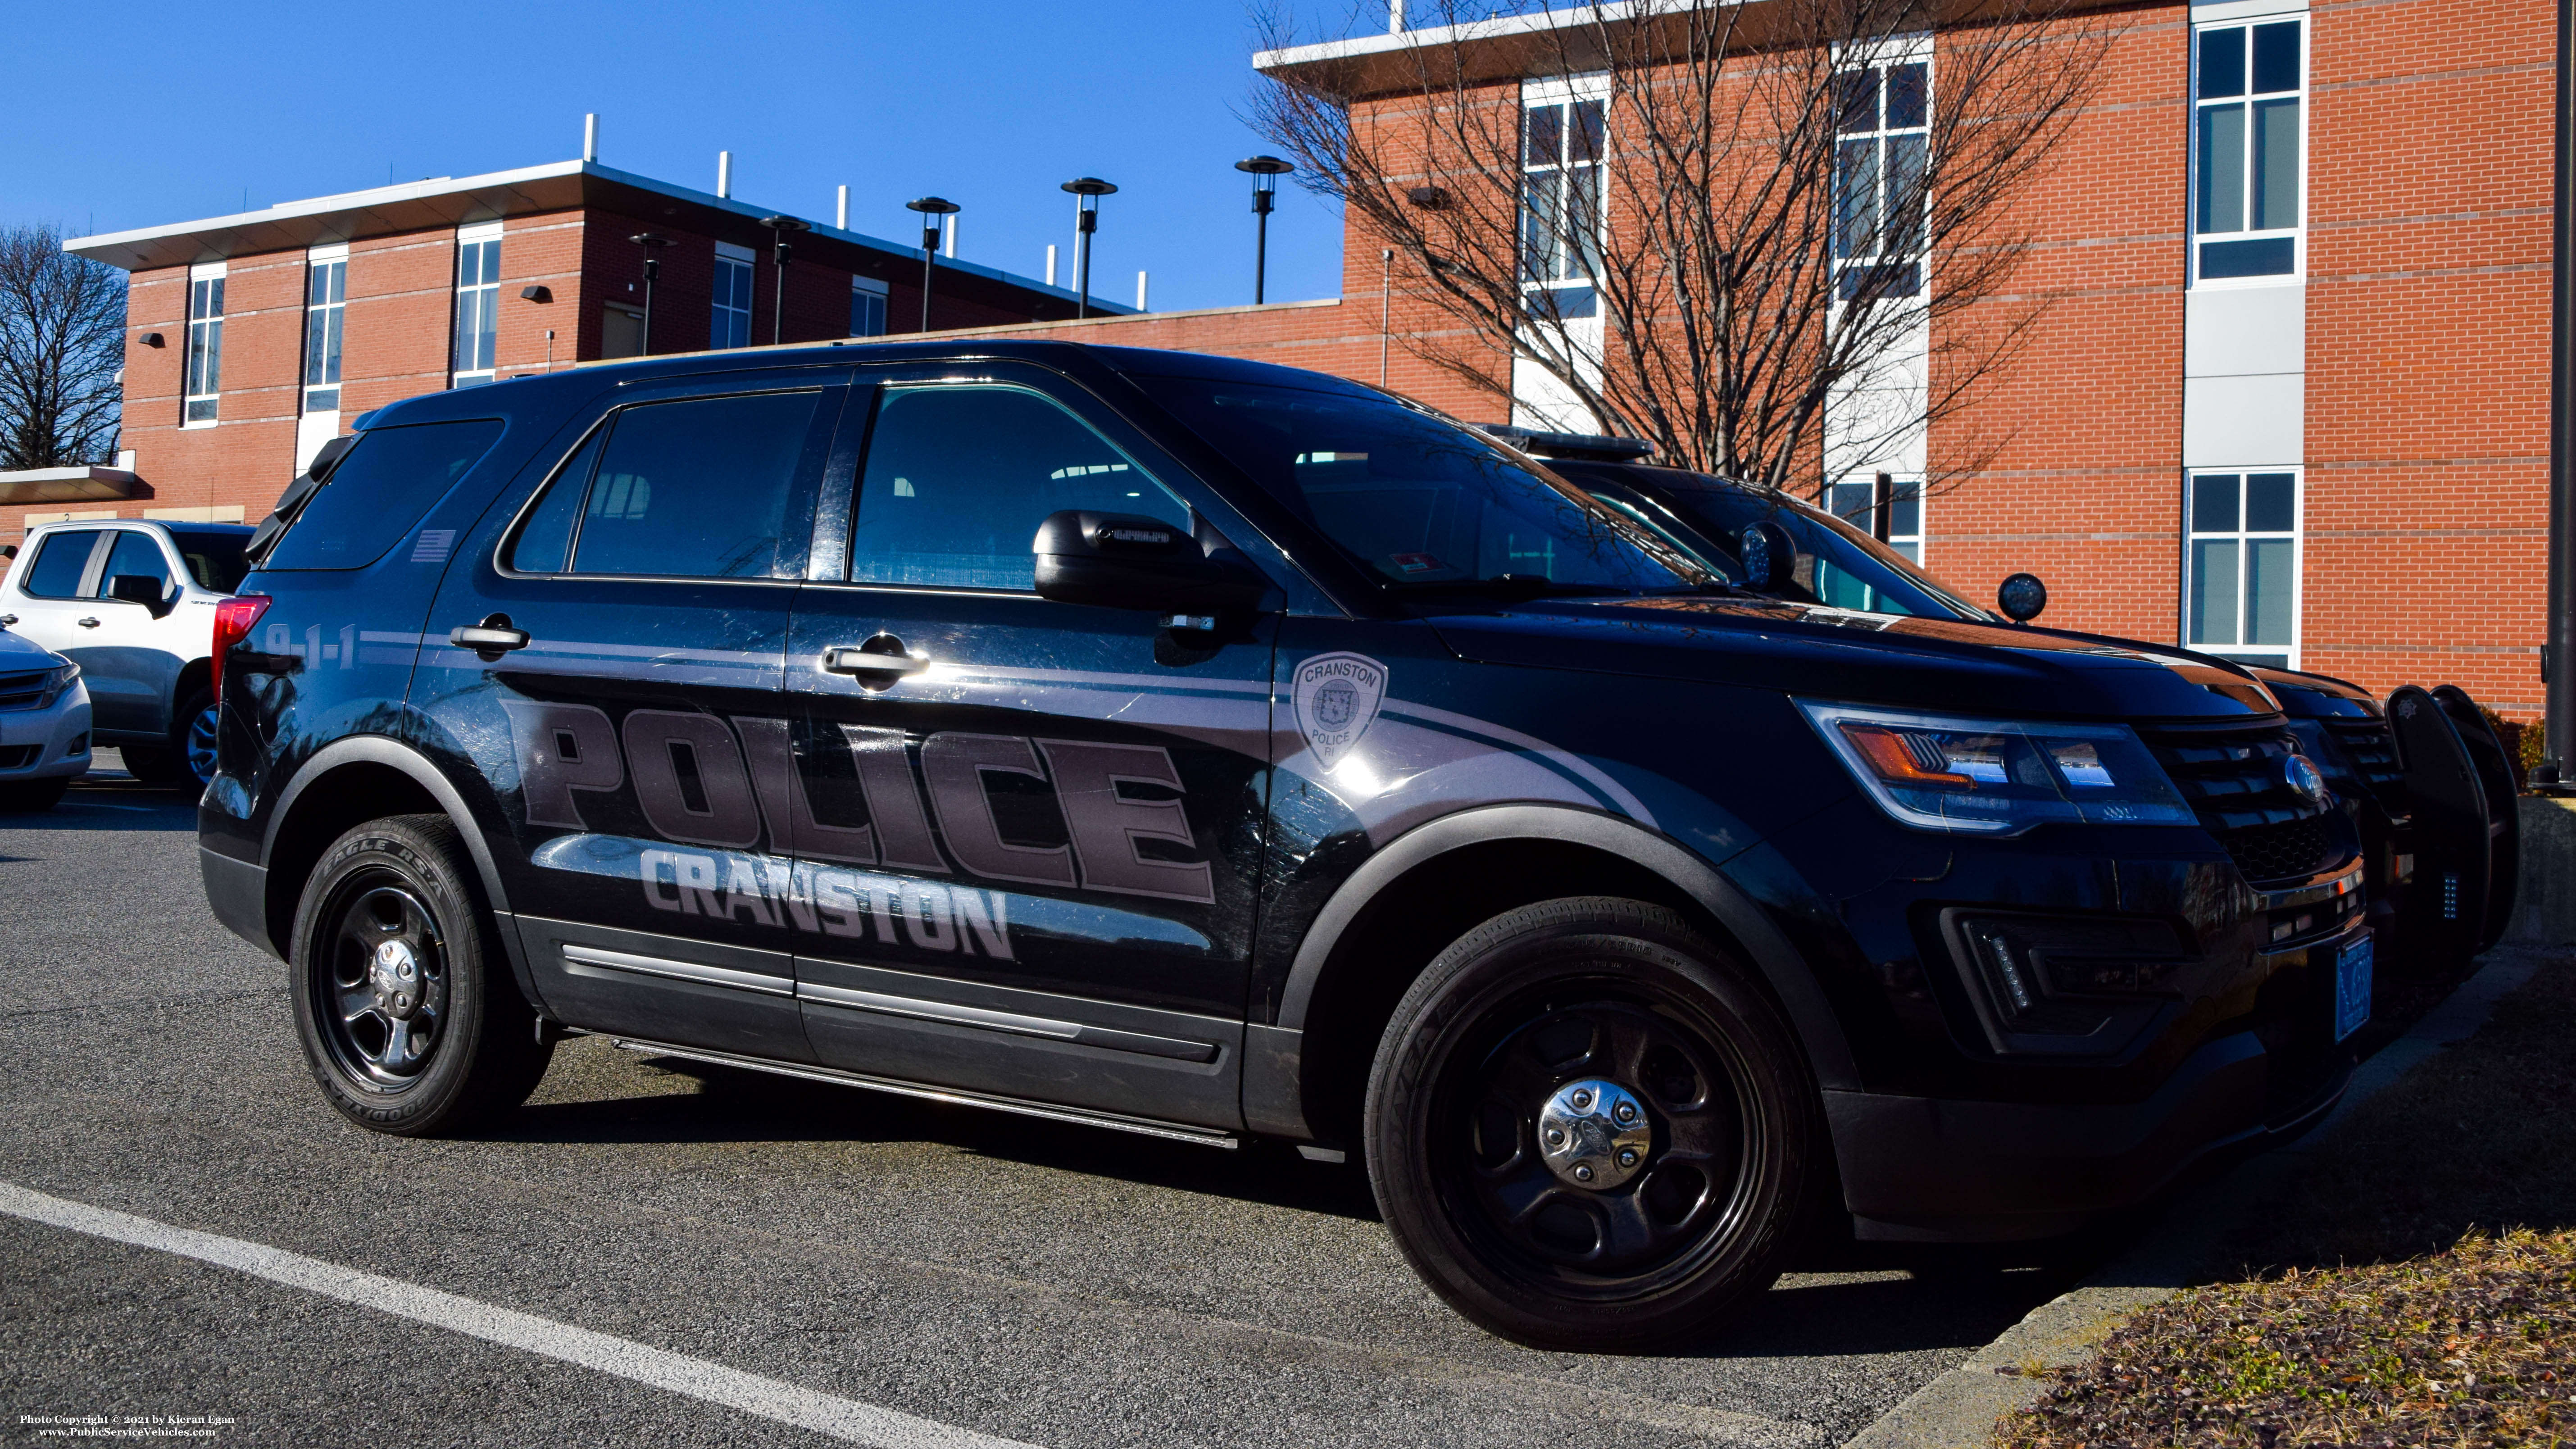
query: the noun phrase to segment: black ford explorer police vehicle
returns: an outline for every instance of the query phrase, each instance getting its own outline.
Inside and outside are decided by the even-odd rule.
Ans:
[[[220,768],[200,807],[203,879],[220,918],[290,963],[294,1012],[317,1082],[352,1121],[396,1134],[448,1131],[524,1098],[567,1031],[643,1050],[1228,1147],[1259,1137],[1363,1156],[1395,1239],[1430,1284],[1473,1320],[1530,1343],[1608,1349],[1666,1339],[1767,1282],[1820,1206],[1883,1240],[2030,1237],[2137,1198],[2196,1160],[2300,1131],[2338,1097],[2368,1000],[2371,951],[2355,834],[2259,682],[2215,663],[1959,619],[1891,619],[1747,594],[1523,455],[1379,391],[1312,373],[1176,353],[989,341],[742,352],[605,366],[400,402],[325,450],[255,540],[256,569],[220,614]]]

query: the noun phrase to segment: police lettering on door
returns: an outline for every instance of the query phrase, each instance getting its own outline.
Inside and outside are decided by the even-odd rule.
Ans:
[[[1172,857],[1196,851],[1180,798],[1183,784],[1167,750],[1157,746],[949,731],[924,737],[915,755],[900,731],[845,724],[808,745],[845,752],[864,806],[865,823],[825,823],[797,762],[790,720],[655,709],[631,709],[620,723],[592,705],[506,700],[520,767],[520,797],[528,826],[587,832],[600,828],[583,814],[627,793],[654,835],[687,849],[645,849],[637,865],[647,899],[655,909],[948,951],[1011,957],[1005,894],[927,877],[967,876],[1057,891],[1103,892],[1203,905],[1216,900],[1208,863]],[[1060,843],[1014,838],[995,811],[996,786],[1051,800],[1063,823]]]

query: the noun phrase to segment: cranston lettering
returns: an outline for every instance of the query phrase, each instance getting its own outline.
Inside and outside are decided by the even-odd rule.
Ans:
[[[1006,895],[970,887],[768,858],[647,849],[637,859],[646,899],[658,910],[887,945],[1013,960]]]
[[[517,747],[521,806],[530,827],[585,831],[584,799],[629,790],[654,835],[673,842],[722,850],[749,850],[765,839],[778,855],[817,861],[1207,904],[1216,900],[1210,864],[1171,857],[1197,848],[1182,805],[1183,783],[1168,751],[1160,746],[949,731],[930,734],[913,747],[900,730],[841,724],[829,738],[846,753],[868,816],[864,824],[828,824],[817,818],[788,720],[655,709],[631,709],[620,724],[595,705],[523,700],[504,701]],[[1008,839],[994,807],[997,777],[1050,793],[1067,827],[1066,843],[1039,845]]]

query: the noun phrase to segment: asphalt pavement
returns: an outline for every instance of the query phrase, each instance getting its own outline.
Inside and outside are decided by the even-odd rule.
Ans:
[[[1456,1317],[1416,1281],[1393,1249],[1360,1173],[1266,1147],[1230,1152],[635,1055],[592,1037],[566,1042],[528,1108],[470,1140],[404,1141],[357,1130],[328,1109],[309,1079],[289,1018],[284,967],[223,931],[201,900],[190,802],[102,769],[46,815],[0,815],[0,1442],[33,1442],[68,1423],[218,1444],[760,1445],[845,1442],[1088,1445],[1836,1445],[2082,1275],[2079,1259],[2036,1267],[1827,1249],[1706,1340],[1651,1358],[1536,1352],[1490,1337]]]

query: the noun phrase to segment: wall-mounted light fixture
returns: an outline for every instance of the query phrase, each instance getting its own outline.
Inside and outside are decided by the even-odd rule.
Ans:
[[[550,303],[552,299],[550,289],[543,285],[531,285],[522,288],[519,294],[521,299],[536,303]]]
[[[166,346],[163,334],[158,332],[147,332],[140,335],[137,340],[143,347],[160,348]]]
[[[1451,198],[1449,192],[1444,188],[1436,186],[1421,186],[1409,189],[1407,196],[1411,204],[1418,208],[1428,210],[1444,210],[1449,206]]]

